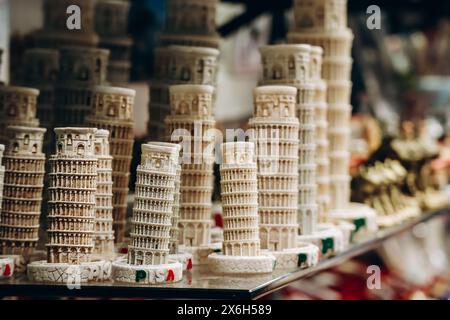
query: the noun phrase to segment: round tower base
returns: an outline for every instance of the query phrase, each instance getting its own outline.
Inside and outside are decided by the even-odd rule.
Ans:
[[[320,257],[329,257],[343,251],[345,242],[343,232],[337,227],[333,225],[325,224],[319,224],[315,233],[308,235],[299,235],[297,239],[299,244],[304,243],[310,243],[316,245],[319,249]]]
[[[126,259],[119,259],[112,263],[112,278],[114,281],[131,283],[154,284],[161,284],[181,281],[183,274],[183,266],[179,261],[169,260],[169,263],[160,265],[132,265],[128,264]]]
[[[276,263],[276,259],[273,255],[263,254],[259,256],[227,256],[220,253],[213,253],[208,256],[208,261],[209,267],[211,271],[217,274],[251,274],[270,273],[274,270]]]
[[[189,254],[192,256],[192,264],[195,265],[205,265],[209,263],[208,260],[208,256],[213,253],[216,253],[221,252],[222,248],[222,243],[218,242],[219,243],[213,243],[209,245],[199,246],[194,246],[192,247],[188,246],[180,245],[179,250],[180,253],[184,253]]]
[[[374,234],[378,230],[377,219],[377,212],[373,209],[365,204],[359,203],[350,203],[346,209],[340,210],[331,210],[328,215],[328,217],[331,222],[345,221],[355,224],[355,229],[352,238],[352,242],[357,242],[366,239]]]
[[[4,258],[0,258],[0,279],[4,279],[11,278],[14,274],[15,266],[14,259],[10,257],[2,257]]]
[[[311,267],[316,265],[319,261],[319,249],[316,245],[309,243],[298,243],[298,248],[286,249],[282,251],[272,252],[274,251],[261,251],[269,254],[276,258],[276,264],[275,269],[287,269],[300,268],[302,269]]]
[[[28,264],[27,269],[27,276],[30,281],[40,282],[64,283],[73,288],[77,288],[80,283],[95,282],[106,280],[109,280],[111,275],[111,262],[107,261],[95,261],[78,264],[58,263],[49,263],[46,261],[39,261]]]
[[[169,260],[177,261],[177,262],[181,263],[183,267],[183,271],[188,271],[192,269],[193,263],[192,261],[193,257],[191,254],[187,253],[179,253],[175,254],[170,254],[169,256]]]

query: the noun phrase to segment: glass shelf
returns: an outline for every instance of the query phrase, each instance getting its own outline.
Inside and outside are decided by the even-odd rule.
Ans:
[[[379,231],[374,238],[352,245],[349,249],[335,256],[320,262],[317,266],[307,269],[277,270],[270,274],[249,276],[223,276],[215,275],[208,270],[207,266],[194,266],[192,270],[184,274],[183,281],[171,284],[157,285],[124,284],[110,281],[103,282],[82,284],[80,289],[70,289],[64,284],[55,284],[33,283],[28,281],[24,275],[16,278],[7,280],[0,280],[0,297],[14,296],[40,298],[59,297],[86,297],[109,298],[158,299],[168,298],[173,299],[256,299],[278,290],[292,282],[312,275],[341,263],[351,258],[362,254],[377,247],[384,241],[409,230],[418,224],[436,218],[450,215],[450,208],[428,213],[416,219],[407,222],[401,225]]]

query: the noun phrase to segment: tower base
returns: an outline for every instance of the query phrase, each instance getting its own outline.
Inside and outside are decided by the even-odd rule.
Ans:
[[[83,263],[78,265],[65,263],[49,263],[46,261],[38,261],[28,264],[27,271],[27,276],[30,281],[39,282],[66,283],[70,286],[75,286],[80,283],[94,282],[106,280],[109,280],[111,275],[111,262],[107,261],[96,261]]]
[[[319,249],[316,245],[309,243],[298,243],[298,248],[286,249],[277,252],[271,251],[261,251],[265,254],[271,255],[276,258],[276,264],[275,268],[276,270],[280,269],[307,268],[314,266],[319,262]]]
[[[222,248],[222,243],[218,242],[219,243],[213,243],[209,245],[192,247],[180,245],[179,250],[180,253],[186,253],[191,255],[192,257],[192,264],[195,265],[204,265],[209,263],[208,260],[208,256],[213,253],[216,253],[221,252]]]
[[[183,267],[183,271],[188,271],[192,269],[193,264],[192,260],[193,258],[191,254],[187,253],[179,253],[175,254],[170,254],[169,256],[169,260],[177,261],[177,262],[181,263]]]
[[[208,260],[209,266],[211,271],[217,274],[249,274],[270,273],[274,270],[276,263],[276,258],[270,255],[250,256],[227,256],[220,253],[213,253],[208,256]]]
[[[13,276],[15,267],[14,259],[9,257],[3,257],[5,258],[0,258],[0,279],[5,279],[10,278]]]
[[[336,226],[329,224],[320,224],[317,231],[310,235],[299,235],[297,239],[300,246],[303,243],[309,243],[313,244],[319,248],[321,257],[327,257],[335,255],[335,254],[343,251],[345,242],[343,232]]]
[[[183,266],[180,262],[169,260],[169,263],[161,265],[132,265],[128,264],[126,259],[119,259],[112,263],[112,278],[114,281],[131,283],[154,284],[161,284],[181,281],[183,273]]]
[[[377,219],[377,213],[375,210],[364,204],[358,203],[350,203],[347,209],[341,210],[334,210],[330,211],[328,217],[333,222],[337,222],[343,220],[354,224],[356,229],[353,233],[353,241],[359,241],[367,238],[371,236],[378,230]]]

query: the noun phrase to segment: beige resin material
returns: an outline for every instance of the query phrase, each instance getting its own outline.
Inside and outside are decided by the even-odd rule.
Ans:
[[[150,85],[150,92],[151,100],[149,106],[149,113],[150,117],[148,127],[149,137],[153,140],[160,140],[164,138],[165,133],[164,120],[170,113],[169,85],[191,84],[196,85],[207,85],[216,86],[216,82],[218,65],[218,59],[219,51],[215,49],[200,47],[169,46],[165,48],[157,48],[155,51],[155,78]]]
[[[261,48],[263,67],[263,80],[260,82],[265,85],[287,85],[296,87],[298,89],[297,96],[297,107],[296,114],[299,120],[299,137],[298,168],[298,221],[300,234],[305,235],[311,234],[315,232],[318,219],[317,215],[316,182],[315,177],[316,173],[315,152],[316,147],[315,142],[315,106],[314,102],[315,90],[314,82],[311,78],[311,46],[307,45],[293,45],[274,45]]]
[[[25,87],[5,86],[0,86],[0,143],[7,143],[6,128],[9,126],[14,126],[39,127],[39,121],[37,117],[37,98],[39,95],[39,90]]]
[[[36,32],[34,36],[37,47],[48,48],[58,48],[62,46],[79,46],[94,47],[98,45],[98,37],[94,31],[95,1],[89,0],[43,0],[44,24],[43,29]],[[81,29],[69,30],[67,26],[68,16],[67,9],[73,5],[77,5],[80,9]]]
[[[95,243],[94,252],[101,255],[112,256],[114,252],[113,210],[112,201],[113,196],[112,165],[113,158],[110,154],[109,139],[109,131],[101,129],[96,132],[95,137],[95,147],[94,151],[98,161],[97,174],[96,210],[95,219],[95,228],[94,241]]]
[[[0,144],[0,210],[4,209],[3,208],[2,206],[3,202],[3,198],[4,182],[5,170],[5,166],[1,164],[4,162],[2,161],[5,149],[5,146],[2,144]]]
[[[3,194],[3,204],[0,217],[0,246],[1,250],[0,254],[9,255],[30,255],[38,243],[39,221],[41,211],[42,195],[44,183],[45,165],[45,154],[42,152],[45,129],[13,126],[7,127],[8,145],[3,160],[5,167],[4,185]]]
[[[127,34],[128,26],[128,20],[130,3],[125,1],[110,0],[97,1],[95,17],[95,28],[100,38],[99,47],[110,50],[111,53],[108,66],[108,80],[112,83],[125,83],[129,82],[129,78],[131,66],[131,51],[133,44],[133,39]]]
[[[216,30],[216,13],[219,0],[167,0],[167,19],[164,30],[159,37],[160,46],[176,45],[191,46],[198,46],[215,48],[219,48],[219,36]]]
[[[110,153],[113,158],[113,213],[115,237],[116,242],[123,242],[125,235],[125,229],[127,205],[128,188],[134,141],[134,105],[135,91],[123,88],[102,86],[98,86],[92,89],[93,94],[91,112],[87,119],[87,124],[90,126],[110,131]]]
[[[93,128],[55,128],[56,140],[56,154],[50,157],[50,178],[48,212],[48,241],[46,245],[48,254],[47,263],[57,263],[80,264],[89,261],[94,248],[95,216],[97,181],[97,159],[94,152],[95,148],[95,134],[97,130]]]
[[[221,180],[221,195],[223,211],[224,235],[222,254],[213,253],[208,256],[211,270],[216,273],[265,273],[272,272],[275,266],[275,257],[268,255],[261,255],[260,250],[258,203],[257,166],[254,156],[254,144],[250,142],[231,142],[222,144],[222,163],[220,168]]]
[[[265,86],[254,89],[254,117],[250,119],[249,125],[252,130],[250,141],[255,144],[258,167],[259,229],[262,249],[267,249],[271,251],[279,251],[297,247],[298,222],[297,217],[298,195],[298,179],[299,121],[296,115],[296,101],[297,91],[294,87],[282,86]],[[229,186],[223,184],[223,188]],[[226,189],[222,191],[234,191]]]
[[[214,150],[211,146],[214,142],[214,134],[215,122],[213,114],[213,98],[214,88],[206,85],[178,85],[170,87],[170,94],[171,114],[166,118],[167,134],[167,140],[173,142],[181,142],[181,162],[182,166],[180,192],[179,243],[183,245],[195,247],[209,245],[211,238],[211,211],[212,205]]]
[[[177,172],[179,153],[180,148],[149,143],[142,145],[142,151],[141,162],[137,170],[137,177],[135,199],[133,210],[133,225],[131,235],[131,241],[128,252],[128,264],[133,265],[163,265],[168,263],[171,222],[175,191],[175,183]]]
[[[322,75],[327,84],[328,120],[329,124],[328,131],[330,167],[330,210],[344,210],[348,207],[350,200],[350,183],[349,166],[350,158],[348,153],[350,149],[350,131],[351,109],[350,103],[351,85],[351,69],[352,65],[351,48],[353,37],[351,30],[347,26],[347,0],[320,0],[312,2],[307,0],[297,0],[294,4],[295,19],[296,21],[294,30],[288,36],[288,42],[293,43],[306,43],[324,48]]]

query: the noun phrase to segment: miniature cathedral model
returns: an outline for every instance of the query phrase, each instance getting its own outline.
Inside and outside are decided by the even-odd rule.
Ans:
[[[5,165],[5,179],[3,195],[3,204],[0,216],[0,254],[9,255],[17,255],[28,256],[32,254],[38,242],[39,222],[41,211],[42,196],[43,192],[45,168],[45,156],[42,151],[44,135],[46,129],[38,128],[11,126],[7,128],[7,134],[9,140],[3,160]]]
[[[142,145],[142,151],[141,162],[137,169],[137,180],[132,222],[131,240],[128,250],[128,260],[120,260],[113,263],[113,278],[118,281],[127,282],[137,282],[152,283],[179,281],[182,277],[182,264],[169,259],[170,248],[169,247],[170,239],[171,221],[175,192],[175,184],[179,155],[179,148],[149,143]]]
[[[30,280],[52,282],[65,282],[75,276],[74,270],[79,270],[81,282],[109,278],[110,270],[110,263],[102,261],[91,261],[91,255],[94,249],[95,219],[97,180],[97,159],[94,152],[95,148],[95,135],[97,130],[93,128],[55,128],[56,140],[56,154],[50,157],[50,178],[48,210],[48,221],[47,261],[32,262],[28,267],[28,276]]]
[[[224,237],[222,253],[213,253],[207,256],[211,271],[224,274],[231,273],[241,274],[256,273],[271,273],[275,266],[275,258],[270,255],[261,255],[260,250],[258,206],[257,167],[254,157],[254,144],[250,142],[230,142],[222,144],[222,162],[220,170],[221,176],[221,194],[223,210],[224,230]]]

